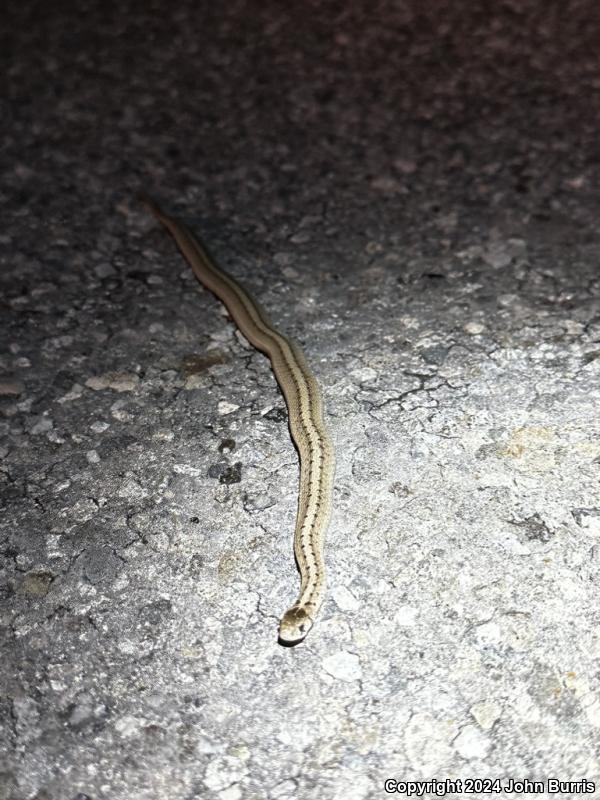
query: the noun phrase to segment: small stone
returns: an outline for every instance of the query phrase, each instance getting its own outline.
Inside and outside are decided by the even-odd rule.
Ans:
[[[83,386],[77,383],[75,383],[67,394],[60,398],[59,398],[58,402],[62,404],[80,398],[83,392]]]
[[[418,609],[408,605],[403,605],[398,608],[394,617],[394,620],[397,625],[405,627],[411,627],[415,625],[418,614]]]
[[[176,474],[180,474],[187,475],[193,477],[197,477],[202,474],[202,470],[198,468],[188,464],[177,464],[177,463],[173,465],[173,470]]]
[[[394,161],[394,165],[398,171],[404,174],[412,174],[417,171],[417,166],[416,162],[410,160],[404,159],[397,159]]]
[[[111,416],[116,419],[120,421],[125,421],[130,420],[134,417],[125,410],[127,406],[127,401],[122,399],[117,401],[111,405]]]
[[[66,334],[65,335],[53,337],[45,342],[44,348],[50,350],[58,350],[67,347],[71,346],[73,342],[73,336]]]
[[[259,511],[263,511],[268,508],[273,507],[277,502],[276,498],[268,491],[257,491],[249,493],[245,496],[244,505],[245,510],[251,513],[255,513]],[[239,463],[239,476],[241,480],[241,463]],[[227,483],[221,476],[220,481],[222,483]],[[235,481],[231,481],[228,483],[232,483]]]
[[[275,800],[292,800],[297,794],[297,787],[294,781],[290,779],[286,779],[271,789],[271,797]]]
[[[118,392],[134,391],[139,383],[139,377],[131,373],[121,373],[109,372],[102,375],[90,377],[86,382],[86,386],[94,390],[102,390],[108,388],[112,389]]]
[[[242,792],[240,787],[236,784],[235,784],[219,792],[219,797],[223,800],[240,800],[242,797]]]
[[[219,415],[226,415],[234,412],[238,410],[241,406],[225,401],[219,401],[217,408]]]
[[[486,731],[490,730],[493,726],[495,722],[501,715],[501,708],[499,704],[492,702],[484,702],[486,701],[472,705],[470,709],[471,714],[482,729]]]
[[[581,528],[585,529],[588,533],[596,536],[600,536],[600,514],[591,512],[590,514],[581,513],[577,521]]]
[[[48,557],[53,558],[64,556],[65,554],[61,546],[61,536],[58,534],[48,534],[46,537],[46,543],[47,553]]]
[[[275,264],[281,267],[285,267],[292,263],[294,259],[294,255],[290,253],[284,252],[278,252],[273,255],[273,260]]]
[[[48,417],[42,417],[31,427],[31,433],[34,435],[38,435],[46,433],[53,429],[53,421]]]
[[[520,238],[513,237],[507,240],[506,247],[511,256],[518,258],[522,258],[526,255],[527,251],[527,245],[526,241]]]
[[[564,320],[562,324],[563,324],[568,335],[578,335],[584,332],[585,326],[581,323],[575,320],[567,319],[569,320]]]
[[[468,760],[476,758],[480,759],[486,756],[490,746],[490,742],[488,737],[484,736],[478,728],[474,725],[466,725],[454,740],[453,744],[459,755]]]
[[[475,630],[475,635],[478,642],[481,646],[497,646],[500,644],[502,637],[501,628],[496,622],[491,621],[480,624]]]
[[[68,719],[69,725],[76,728],[81,726],[93,719],[93,709],[88,698],[85,698],[84,700],[73,707]]]
[[[105,431],[109,428],[109,424],[105,422],[101,421],[97,421],[90,426],[90,429],[95,433],[101,433]]]
[[[17,732],[21,735],[23,739],[29,740],[35,737],[40,716],[37,702],[33,698],[19,696],[21,697],[15,697],[12,703],[12,707],[13,715],[16,721]]]
[[[371,182],[371,188],[386,194],[406,193],[406,188],[398,180],[391,176],[381,176],[373,179]]]
[[[332,597],[339,609],[343,611],[356,611],[360,604],[357,598],[344,586],[334,587],[332,591]]]
[[[340,651],[324,659],[323,666],[326,672],[333,677],[341,680],[348,681],[361,680],[362,673],[358,656],[346,651]]]
[[[98,512],[98,507],[92,498],[83,498],[78,500],[65,512],[65,516],[69,517],[71,521],[74,520],[77,522],[85,522],[93,518]]]
[[[96,464],[100,462],[100,458],[96,450],[90,450],[86,452],[86,457],[89,463],[94,464]]]
[[[357,383],[362,383],[371,382],[377,379],[377,372],[373,368],[367,367],[358,369],[352,370],[349,374],[353,381]]]
[[[474,322],[469,322],[464,325],[464,331],[470,335],[479,335],[483,333],[486,329],[482,323]]]
[[[172,441],[175,437],[174,432],[169,430],[163,429],[159,429],[152,434],[152,438],[161,441]]]
[[[349,773],[345,770],[343,776],[341,775],[332,795],[332,800],[365,800],[374,796],[374,788],[371,780],[368,776],[355,772]]]
[[[116,270],[108,263],[104,262],[96,266],[94,270],[96,276],[102,279],[113,276],[117,274]]]
[[[205,377],[199,374],[195,374],[190,376],[185,379],[184,389],[188,391],[194,390],[203,387],[205,384]]]
[[[14,164],[13,170],[16,176],[23,180],[28,180],[32,178],[36,175],[35,171],[30,167],[20,162]]]
[[[411,489],[406,485],[400,482],[393,482],[388,489],[389,492],[400,498],[405,498],[411,495]]]
[[[146,719],[130,715],[125,715],[115,722],[115,730],[120,734],[122,738],[131,738],[139,734],[141,730],[147,723]]]
[[[221,792],[242,780],[247,774],[247,768],[238,759],[228,756],[222,756],[214,759],[209,763],[204,776],[204,782],[209,790]]]
[[[123,498],[140,499],[147,496],[148,492],[132,475],[127,475],[123,482],[121,484],[117,492],[118,496]]]
[[[9,379],[0,379],[0,396],[17,396],[21,394],[24,390],[24,385],[20,381]]]
[[[411,717],[404,729],[405,749],[406,755],[411,766],[415,770],[429,774],[433,774],[444,771],[442,766],[448,763],[452,753],[450,742],[452,737],[455,733],[455,726],[452,720],[437,720],[425,712],[416,711]]]
[[[518,305],[519,301],[519,297],[514,294],[506,293],[498,296],[497,301],[498,305],[502,307],[506,307]]]
[[[134,653],[138,650],[138,644],[130,640],[122,640],[118,642],[117,646],[120,652],[127,655],[130,655]]]
[[[238,745],[233,745],[228,748],[228,754],[233,757],[245,762],[249,760],[251,756],[251,752],[249,747],[245,744],[236,744]]]
[[[507,248],[505,244],[500,241],[489,246],[482,255],[484,261],[495,269],[500,269],[508,266],[511,262],[513,257]]]
[[[290,237],[290,241],[294,244],[305,244],[311,240],[311,234],[307,231],[300,231]]]
[[[219,344],[228,343],[231,338],[232,332],[236,329],[234,329],[233,325],[225,325],[221,330],[213,331],[210,335],[211,340],[213,340],[212,345],[216,348]],[[224,308],[224,313],[227,314],[226,310]]]
[[[54,577],[50,571],[40,570],[26,574],[21,585],[21,591],[31,596],[42,597],[46,595]]]

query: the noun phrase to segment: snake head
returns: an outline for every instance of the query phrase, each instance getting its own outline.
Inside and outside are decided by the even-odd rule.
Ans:
[[[296,605],[286,611],[281,620],[279,630],[279,639],[282,644],[287,645],[293,645],[302,641],[310,630],[313,624],[313,620],[309,614],[305,606],[300,606]]]

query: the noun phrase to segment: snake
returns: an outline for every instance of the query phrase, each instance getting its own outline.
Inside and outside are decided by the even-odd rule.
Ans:
[[[291,646],[301,642],[313,626],[324,598],[326,585],[326,572],[324,560],[324,542],[331,512],[335,462],[333,443],[323,418],[323,400],[319,386],[299,346],[276,329],[261,306],[234,277],[217,265],[204,245],[183,222],[165,212],[153,199],[144,193],[139,198],[170,234],[200,282],[223,303],[242,334],[256,349],[267,355],[287,406],[290,432],[299,454],[300,470],[298,506],[294,537],[294,553],[301,580],[300,592],[296,601],[281,617],[278,633],[280,644]]]

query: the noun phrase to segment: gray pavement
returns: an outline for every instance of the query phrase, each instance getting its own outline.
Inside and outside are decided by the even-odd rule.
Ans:
[[[525,778],[536,797],[600,797],[600,297],[600,11],[595,1],[386,2],[79,3],[22,1],[0,11],[0,51],[2,55],[0,425],[0,800],[362,800],[387,797],[383,781],[458,781],[422,788],[422,797],[516,797]],[[283,402],[267,361],[241,338],[215,298],[199,286],[172,242],[135,198],[144,188],[202,235],[218,260],[258,298],[280,329],[300,342],[320,381],[338,456],[334,510],[326,547],[330,590],[318,623],[304,643],[290,650],[277,644],[277,621],[299,590],[292,549],[299,472]]]

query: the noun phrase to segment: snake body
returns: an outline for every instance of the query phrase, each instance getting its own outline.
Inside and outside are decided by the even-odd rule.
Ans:
[[[323,554],[324,539],[330,515],[334,473],[334,456],[333,445],[323,420],[323,402],[318,384],[298,346],[274,328],[261,306],[233,277],[216,265],[202,244],[183,223],[165,213],[156,203],[144,195],[142,199],[156,218],[172,236],[200,282],[222,301],[241,332],[253,346],[268,356],[287,405],[290,431],[300,456],[300,478],[299,499],[294,541],[294,551],[301,578],[301,589],[297,600],[282,616],[279,628],[279,639],[284,644],[296,644],[304,638],[313,625],[324,596],[326,576]]]

